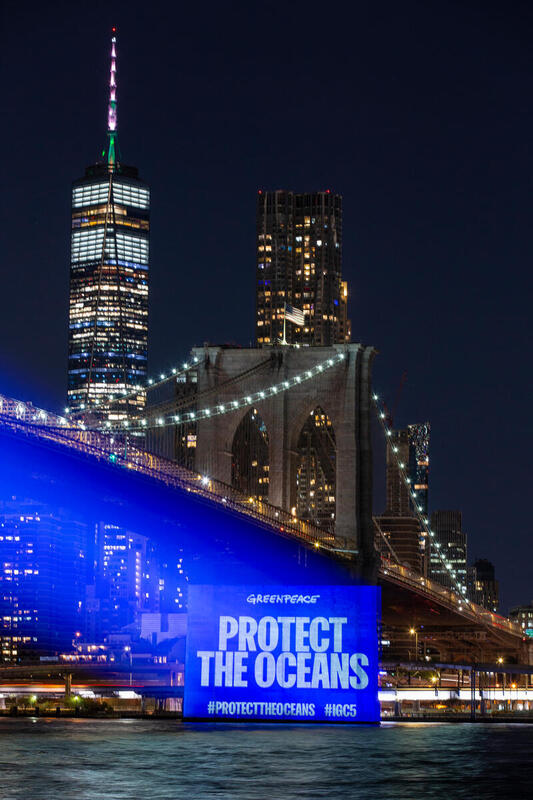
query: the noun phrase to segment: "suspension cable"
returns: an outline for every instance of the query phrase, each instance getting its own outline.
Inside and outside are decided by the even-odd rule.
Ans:
[[[389,440],[393,432],[387,423],[387,415],[378,394],[374,393],[372,396],[378,419],[383,429],[386,441],[390,449],[398,471],[408,490],[412,503],[415,514],[423,531],[430,541],[436,537],[430,526],[429,519],[422,514],[422,508],[417,501],[417,493],[411,485],[411,480],[407,473],[407,465],[400,461],[399,453],[399,449],[396,445],[392,445]],[[466,595],[466,587],[457,582],[455,571],[447,562],[440,550],[440,543],[436,542],[435,547],[438,557],[449,574],[450,580],[453,584],[455,589],[465,602],[471,602]]]

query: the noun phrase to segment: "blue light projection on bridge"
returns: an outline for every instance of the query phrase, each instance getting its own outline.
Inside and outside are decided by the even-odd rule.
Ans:
[[[188,491],[178,490],[107,461],[79,454],[75,450],[3,430],[0,434],[0,534],[0,574],[3,597],[4,634],[16,644],[5,660],[16,660],[24,649],[40,654],[72,652],[72,640],[99,644],[111,634],[129,633],[132,651],[146,652],[146,641],[161,655],[172,655],[161,650],[164,638],[170,649],[173,632],[183,639],[178,617],[187,612],[188,588],[191,584],[263,584],[290,585],[353,584],[354,578],[345,567],[320,551],[310,550],[293,540],[285,539],[249,519],[230,512]],[[34,619],[23,619],[25,606],[38,609],[37,617],[48,620],[46,629],[35,630]],[[11,598],[21,596],[22,588],[31,602],[20,607]]]

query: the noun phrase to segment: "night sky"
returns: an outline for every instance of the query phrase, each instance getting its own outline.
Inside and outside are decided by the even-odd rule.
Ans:
[[[109,2],[21,4],[6,0],[3,15],[2,280],[0,298],[0,391],[54,409],[65,404],[71,182],[98,158],[105,141],[109,30],[118,27],[118,102],[119,140],[123,162],[136,165],[152,187],[150,373],[171,366],[202,342],[250,344],[255,334],[255,203],[258,189],[330,190],[344,197],[343,273],[349,284],[353,339],[378,347],[374,388],[392,403],[403,372],[409,373],[394,422],[399,426],[428,419],[432,424],[430,508],[462,508],[470,558],[487,557],[496,564],[504,608],[533,600],[531,513],[532,383],[529,315],[531,299],[532,60],[533,6],[527,2],[456,2],[240,3]]]

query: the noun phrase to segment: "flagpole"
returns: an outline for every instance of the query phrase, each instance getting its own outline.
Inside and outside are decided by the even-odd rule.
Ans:
[[[283,320],[283,334],[282,345],[287,345],[286,338],[286,301],[284,301]]]

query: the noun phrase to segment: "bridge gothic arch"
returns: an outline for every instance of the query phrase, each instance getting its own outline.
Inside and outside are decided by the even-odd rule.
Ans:
[[[242,493],[260,500],[268,501],[269,487],[269,436],[266,423],[256,407],[248,410],[241,419],[235,430],[233,437],[231,451],[231,485]]]
[[[335,450],[335,535],[349,543],[344,546],[363,562],[374,563],[374,533],[372,521],[372,461],[370,435],[371,391],[370,375],[375,349],[358,344],[327,347],[232,348],[207,346],[193,349],[193,356],[198,357],[198,392],[209,393],[209,404],[230,404],[232,400],[306,374],[309,369],[342,353],[346,357],[309,380],[273,395],[267,393],[264,400],[256,400],[256,409],[268,431],[268,502],[290,512],[297,504],[296,484],[301,455],[299,442],[303,429],[314,409],[321,409],[327,417],[334,432]],[[235,483],[234,442],[237,431],[245,416],[237,411],[199,421],[195,468],[227,483]]]
[[[336,444],[335,431],[330,417],[321,405],[316,405],[308,412],[299,432],[293,457],[296,461],[295,480],[291,488],[291,499],[292,509],[298,518],[307,520],[334,533],[335,529],[336,495]]]

